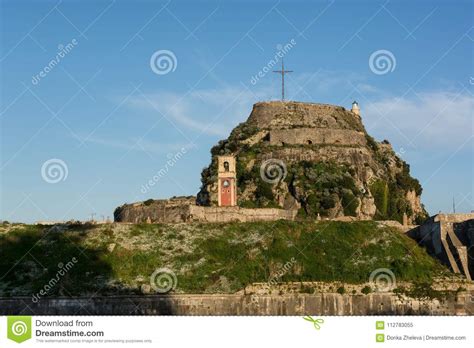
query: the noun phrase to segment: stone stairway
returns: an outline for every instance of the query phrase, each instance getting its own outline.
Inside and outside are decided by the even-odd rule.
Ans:
[[[421,245],[425,247],[430,254],[449,266],[453,272],[463,274],[468,280],[472,280],[472,274],[474,271],[474,254],[472,250],[474,250],[474,213],[468,214],[439,214],[431,217],[421,225],[407,232],[407,234],[414,239]],[[471,249],[471,254],[468,253]]]
[[[445,222],[441,224],[441,236],[442,242],[445,248],[451,267],[455,273],[463,273],[469,281],[471,277],[469,270],[468,263],[468,259],[467,248],[463,245],[454,232],[453,226],[453,222]]]

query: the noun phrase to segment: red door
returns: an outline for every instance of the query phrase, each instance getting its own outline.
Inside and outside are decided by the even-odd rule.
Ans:
[[[221,206],[230,206],[232,205],[231,188],[232,184],[232,180],[230,179],[221,179],[221,193],[220,191],[221,199]]]

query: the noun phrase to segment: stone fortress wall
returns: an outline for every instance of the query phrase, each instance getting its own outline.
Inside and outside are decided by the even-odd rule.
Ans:
[[[456,293],[454,298],[443,301],[439,301],[435,299],[425,301],[409,298],[402,298],[398,295],[390,292],[386,293],[373,293],[366,295],[359,295],[331,293],[305,294],[263,295],[239,294],[187,294],[132,296],[110,296],[104,297],[98,296],[79,298],[44,298],[37,303],[30,303],[25,307],[25,303],[31,302],[29,298],[0,298],[0,314],[5,315],[156,315],[294,315],[302,316],[311,313],[317,313],[324,316],[347,315],[474,315],[473,291]]]
[[[437,214],[429,219],[422,225],[408,232],[408,235],[413,238],[421,245],[426,248],[429,253],[436,257],[451,268],[456,273],[463,273],[469,281],[474,273],[474,213],[468,214]]]
[[[279,146],[286,145],[330,145],[365,146],[367,142],[361,121],[360,116],[353,112],[349,112],[342,107],[333,105],[310,103],[272,102],[257,102],[249,118],[249,122],[263,129],[259,137],[267,141],[269,145]],[[283,110],[283,106],[288,107]]]
[[[264,221],[273,221],[281,219],[288,220],[294,220],[298,210],[289,210],[274,208],[260,208],[256,209],[242,208],[237,206],[231,207],[210,207],[191,205],[193,206],[189,206],[190,210],[190,221],[209,222],[231,222],[236,221],[241,222]]]
[[[263,129],[270,128],[284,128],[299,127],[332,128],[330,129],[349,128],[343,117],[337,118],[327,116],[337,113],[341,116],[344,114],[348,115],[347,111],[344,107],[328,104],[272,101],[260,102],[254,104],[253,109],[248,121]],[[361,129],[363,127],[359,116],[354,113],[350,113],[352,119],[351,122],[356,122]],[[283,113],[289,117],[281,117]],[[292,116],[298,114],[297,118]]]
[[[281,219],[290,220],[294,220],[298,210],[289,210],[274,208],[260,208],[256,209],[242,208],[237,206],[229,207],[219,207],[197,206],[195,203],[195,197],[178,197],[165,200],[155,200],[149,203],[143,202],[131,204],[126,204],[116,209],[114,213],[114,220],[117,222],[140,223],[173,223],[196,222],[235,222],[272,221]]]
[[[292,145],[302,144],[309,145],[313,144],[316,145],[320,144],[323,145],[329,144],[336,145],[343,145],[366,146],[366,139],[364,133],[352,130],[340,129],[303,128],[296,128],[292,129],[271,130],[269,134],[269,145],[282,146],[287,144]]]

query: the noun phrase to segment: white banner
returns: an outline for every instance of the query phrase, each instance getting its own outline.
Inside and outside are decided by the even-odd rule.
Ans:
[[[18,347],[18,342],[23,347],[63,347],[80,346],[94,347],[137,346],[160,347],[244,347],[322,347],[322,344],[341,347],[419,347],[423,346],[438,347],[470,347],[474,346],[473,331],[474,317],[411,317],[407,316],[323,317],[316,316],[304,317],[236,317],[158,316],[12,316],[0,318],[0,347]]]

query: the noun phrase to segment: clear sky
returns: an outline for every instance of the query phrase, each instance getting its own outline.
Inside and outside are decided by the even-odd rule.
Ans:
[[[286,68],[295,71],[287,76],[287,97],[292,100],[336,104],[349,108],[353,100],[359,101],[363,121],[369,133],[378,140],[389,139],[395,150],[411,165],[412,173],[424,186],[422,200],[431,214],[452,211],[453,195],[459,211],[470,212],[473,208],[473,131],[474,83],[473,50],[473,1],[117,1],[64,1],[1,1],[1,83],[0,220],[33,222],[39,220],[87,219],[95,212],[98,219],[112,215],[114,208],[126,202],[177,195],[194,195],[199,190],[201,169],[209,164],[211,146],[228,135],[230,130],[249,116],[253,102],[280,98],[280,80],[277,74],[266,71],[277,53],[283,51]],[[169,66],[162,59],[168,50]],[[155,177],[153,186],[143,187]],[[181,152],[180,160],[172,160]]]

